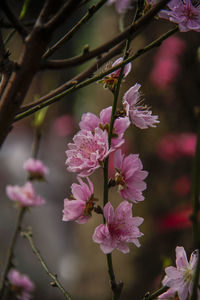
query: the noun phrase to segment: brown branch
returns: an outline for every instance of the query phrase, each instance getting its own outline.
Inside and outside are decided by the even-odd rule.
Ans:
[[[27,30],[15,15],[8,5],[5,0],[2,0],[1,4],[0,5],[3,10],[5,13],[8,19],[12,24],[13,26],[23,39],[28,35],[28,31]]]
[[[41,65],[41,68],[47,69],[51,69],[66,68],[75,66],[85,62],[106,52],[113,48],[117,44],[131,36],[131,40],[137,36],[143,28],[145,26],[150,23],[153,19],[153,17],[170,1],[168,0],[162,0],[142,17],[136,22],[121,33],[109,41],[100,46],[93,50],[73,58],[61,60],[51,60],[43,61]]]
[[[45,59],[47,58],[55,52],[58,48],[71,39],[73,35],[77,32],[79,28],[89,20],[100,8],[104,5],[107,0],[100,0],[97,4],[92,6],[89,8],[87,13],[77,22],[73,28],[64,35],[59,41],[46,51],[44,55],[43,54],[43,59]]]

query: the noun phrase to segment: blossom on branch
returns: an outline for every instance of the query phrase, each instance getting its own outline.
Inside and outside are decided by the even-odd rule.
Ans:
[[[114,165],[117,172],[115,175],[115,181],[118,186],[119,191],[121,196],[124,200],[129,200],[135,203],[139,202],[144,200],[144,196],[142,194],[142,190],[143,192],[146,188],[146,184],[143,180],[147,177],[148,173],[147,171],[142,170],[143,166],[141,160],[139,159],[139,155],[133,154],[131,154],[125,157],[122,153],[120,149],[115,152],[114,159]]]
[[[64,199],[63,221],[75,221],[80,224],[82,224],[86,223],[91,216],[91,213],[94,207],[94,202],[98,200],[94,198],[94,194],[93,185],[89,178],[87,178],[88,182],[88,185],[85,183],[78,177],[78,180],[80,184],[77,184],[73,183],[71,187],[72,195],[71,199]]]
[[[84,130],[79,131],[73,138],[74,143],[69,143],[68,146],[70,150],[66,151],[67,158],[66,163],[68,166],[68,171],[75,172],[79,173],[79,176],[85,177],[91,175],[95,170],[101,166],[104,160],[108,155],[110,153],[108,143],[108,136],[107,131],[103,131],[101,128],[97,128],[93,131],[95,132]]]
[[[189,263],[188,262],[187,258],[186,253],[183,247],[176,246],[176,267],[170,266],[165,269],[166,275],[163,280],[162,284],[169,287],[171,292],[177,292],[180,300],[184,300],[188,299],[188,296],[191,295],[192,291],[194,275],[197,264],[198,254],[198,250],[193,251],[191,255]],[[200,292],[198,288],[198,299],[200,299]],[[162,299],[164,298],[159,298]]]
[[[120,251],[124,253],[128,253],[130,251],[127,243],[134,243],[138,248],[140,245],[138,238],[144,235],[140,231],[138,227],[142,224],[144,218],[138,217],[132,217],[132,204],[126,201],[124,201],[117,207],[115,213],[112,206],[109,201],[104,207],[104,216],[107,224],[102,224],[97,227],[93,235],[93,241],[99,244],[102,251],[106,254],[111,253],[114,249],[118,249]]]
[[[10,287],[13,292],[16,295],[17,299],[26,300],[28,300],[32,298],[31,295],[31,291],[32,293],[35,287],[34,284],[27,275],[24,275],[20,273],[15,269],[11,269],[8,274],[8,276],[7,276],[9,281]]]
[[[159,123],[158,116],[154,116],[152,115],[152,111],[145,105],[142,104],[140,100],[140,94],[139,90],[141,86],[141,85],[137,83],[133,86],[124,94],[123,99],[123,103],[127,116],[130,115],[130,118],[133,124],[141,129],[145,129],[149,127],[156,127],[156,124]]]
[[[24,163],[23,167],[25,171],[26,170],[30,175],[30,179],[32,179],[41,180],[45,178],[45,175],[47,175],[49,171],[48,170],[48,169],[43,163],[41,160],[37,160],[32,158],[30,158]]]
[[[200,6],[199,1],[189,0],[171,0],[168,4],[168,6],[170,10],[161,10],[158,14],[160,18],[163,18],[175,23],[177,23],[181,32],[186,32],[192,30],[199,32],[200,32]]]
[[[116,70],[115,71],[108,75],[103,79],[99,82],[103,82],[105,88],[110,87],[108,88],[114,89],[114,88],[118,81],[119,75],[120,77],[121,68],[120,68]],[[129,63],[125,65],[123,71],[123,78],[124,78],[130,73],[131,69],[131,63]],[[114,67],[123,62],[123,58],[121,57],[120,56],[112,65],[112,67]]]
[[[109,129],[111,117],[112,108],[111,106],[102,110],[99,117],[92,113],[87,113],[82,115],[81,121],[79,125],[81,129],[89,130],[93,132],[98,127],[109,132]],[[129,126],[130,122],[128,117],[120,117],[116,119],[115,119],[114,123],[113,132],[111,143],[111,147],[116,148],[120,147],[124,142],[123,136],[125,131]]]
[[[45,204],[45,200],[41,197],[35,194],[34,188],[32,184],[29,182],[28,182],[23,186],[21,187],[17,185],[13,186],[9,185],[6,187],[6,193],[9,198],[13,201],[17,202],[17,204],[21,207],[27,207],[40,206],[44,204]]]

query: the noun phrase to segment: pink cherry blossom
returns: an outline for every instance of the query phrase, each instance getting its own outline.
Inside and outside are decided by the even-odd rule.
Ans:
[[[198,254],[198,250],[195,250],[191,255],[189,263],[188,262],[187,258],[186,253],[183,247],[176,246],[176,267],[170,266],[165,269],[166,275],[162,282],[163,285],[169,287],[177,292],[180,300],[184,300],[188,299],[188,295],[191,295],[192,291],[193,282],[194,274],[197,263]],[[200,299],[200,292],[198,292],[198,299]]]
[[[88,182],[88,185],[85,183],[78,177],[78,180],[80,184],[77,184],[73,183],[71,187],[72,195],[72,199],[64,199],[63,221],[75,221],[80,224],[82,224],[86,223],[91,216],[91,213],[93,209],[94,205],[94,201],[95,201],[93,193],[94,192],[93,187],[93,185],[89,178],[87,178]]]
[[[114,71],[110,74],[105,77],[102,81],[104,83],[104,87],[110,87],[112,90],[116,84],[117,84],[119,76],[120,76],[121,68],[118,69]],[[123,75],[124,78],[130,73],[131,69],[131,63],[129,63],[124,66]],[[114,67],[123,62],[123,58],[121,57],[120,56],[112,65],[112,67]]]
[[[127,9],[131,8],[131,0],[109,0],[108,3],[108,4],[112,5],[111,4],[115,3],[115,6],[118,13],[120,14],[124,13]]]
[[[48,172],[48,168],[44,165],[42,161],[31,158],[30,158],[24,163],[23,167],[25,171],[26,170],[30,175],[31,179],[36,179],[41,180],[39,179],[44,179],[45,175],[47,175],[49,171]]]
[[[73,138],[74,143],[69,143],[68,146],[70,150],[66,151],[67,158],[66,163],[68,166],[68,171],[75,172],[79,173],[79,176],[85,177],[91,175],[96,169],[100,167],[106,157],[108,156],[109,152],[108,139],[108,135],[106,129],[104,132],[101,128],[97,128],[93,131],[95,132],[84,130],[79,131]]]
[[[35,287],[34,284],[27,275],[22,274],[18,271],[15,269],[11,269],[8,274],[8,277],[7,275],[10,285],[11,289],[16,295],[17,299],[26,300],[28,300],[32,298],[31,295],[31,291],[32,293]]]
[[[126,201],[120,203],[115,212],[109,201],[104,208],[104,216],[107,224],[102,224],[97,227],[93,235],[93,241],[99,244],[102,251],[106,254],[111,253],[115,248],[124,253],[129,253],[129,248],[127,243],[134,243],[138,248],[140,245],[138,238],[144,235],[140,231],[138,227],[142,224],[144,218],[138,217],[132,217],[132,204]]]
[[[168,4],[168,6],[170,10],[161,10],[158,17],[166,19],[172,22],[177,23],[181,32],[184,32],[192,30],[199,32],[200,32],[200,8],[198,0],[196,5],[195,3],[194,5],[195,1],[189,0],[171,0]]]
[[[103,130],[107,130],[108,133],[109,129],[109,126],[111,117],[112,107],[110,106],[100,112],[100,116],[98,117],[92,113],[87,113],[82,115],[81,121],[79,124],[80,128],[83,129],[93,131],[97,128],[99,127]],[[129,126],[130,122],[128,117],[118,117],[114,122],[113,135],[111,147],[117,148],[121,146],[124,142],[123,136],[125,131]]]
[[[158,116],[154,116],[152,115],[152,111],[146,106],[141,103],[140,98],[140,94],[139,90],[141,86],[141,85],[137,83],[133,86],[124,94],[123,99],[123,103],[127,116],[130,115],[130,118],[133,124],[141,129],[145,129],[149,127],[156,127],[156,124],[159,123]]]
[[[120,149],[115,152],[114,161],[114,165],[117,172],[115,175],[115,180],[119,187],[119,191],[122,198],[126,200],[129,200],[135,203],[139,202],[144,200],[144,196],[142,195],[142,191],[146,189],[146,184],[144,181],[148,174],[148,172],[142,170],[143,166],[141,160],[139,159],[139,155],[131,154],[125,157],[122,153]]]
[[[23,186],[21,187],[16,185],[14,186],[8,185],[6,188],[6,193],[9,198],[13,201],[17,202],[18,205],[22,207],[26,207],[39,206],[43,205],[45,202],[45,200],[41,197],[35,194],[35,192],[33,186],[30,182],[28,182]]]

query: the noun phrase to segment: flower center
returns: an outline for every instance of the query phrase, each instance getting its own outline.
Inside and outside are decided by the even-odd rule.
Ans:
[[[186,282],[191,282],[193,278],[194,271],[192,269],[188,268],[187,268],[184,273],[184,278]]]
[[[117,172],[115,175],[115,181],[118,186],[119,191],[120,191],[126,188],[126,184],[124,179],[122,175],[120,174],[122,173]]]

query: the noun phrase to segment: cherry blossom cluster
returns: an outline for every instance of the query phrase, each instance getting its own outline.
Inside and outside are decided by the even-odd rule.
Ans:
[[[27,207],[40,206],[44,204],[45,204],[45,200],[40,196],[35,193],[34,187],[32,183],[31,184],[31,180],[44,180],[46,175],[48,174],[48,169],[42,162],[42,161],[30,158],[24,164],[24,170],[28,172],[28,181],[22,186],[14,185],[8,185],[6,188],[6,193],[9,199],[13,201],[20,207]]]
[[[7,277],[9,282],[10,289],[15,295],[17,299],[24,300],[28,300],[32,298],[31,292],[32,293],[35,287],[34,284],[27,275],[22,274],[18,271],[15,269],[11,269],[9,272]]]
[[[176,296],[178,296],[180,300],[185,300],[189,299],[189,295],[191,296],[192,293],[194,276],[197,265],[198,255],[198,250],[193,251],[188,262],[187,258],[186,253],[183,247],[176,246],[176,267],[171,266],[166,268],[165,270],[166,274],[162,282],[163,286],[166,286],[170,288],[166,292],[161,295],[160,295],[158,299],[175,299]],[[198,288],[198,292],[197,299],[200,299],[200,291]],[[199,283],[200,285],[200,281],[199,279]]]
[[[120,148],[124,142],[124,134],[131,123],[141,129],[145,129],[149,127],[154,127],[159,123],[158,116],[152,115],[152,111],[141,101],[140,89],[141,85],[137,83],[124,94],[121,104],[123,109],[116,113],[112,133],[110,133],[110,127],[112,112],[112,107],[108,107],[102,110],[99,116],[89,112],[83,115],[79,124],[80,129],[77,134],[73,137],[73,143],[69,143],[66,153],[67,158],[66,163],[68,171],[77,173],[77,179],[78,183],[73,183],[71,187],[72,197],[64,199],[63,221],[74,221],[80,224],[86,223],[91,216],[93,212],[102,213],[104,217],[105,222],[96,228],[93,235],[93,241],[99,244],[102,251],[106,254],[111,253],[115,248],[124,253],[130,252],[127,243],[134,243],[138,248],[140,245],[138,238],[144,235],[140,232],[139,227],[143,222],[143,218],[139,217],[133,217],[132,212],[133,203],[137,203],[144,200],[142,193],[146,188],[146,184],[143,180],[147,177],[148,172],[143,170],[143,166],[138,154],[130,154],[126,157]],[[121,197],[122,201],[115,211],[111,203],[107,202],[103,208],[99,204],[97,207],[97,200],[94,195],[94,189],[92,181],[88,178],[96,169],[103,168],[106,160],[110,153],[114,153],[114,166],[116,171],[114,179],[109,181],[113,183],[108,187],[117,186]],[[103,82],[104,86],[114,91],[120,75],[121,69],[118,69],[104,78]],[[123,73],[124,79],[132,69],[130,63],[125,66]],[[120,63],[124,59],[120,58],[114,62],[114,66]],[[111,141],[109,141],[109,132],[111,135]],[[82,181],[86,178],[87,182]]]

